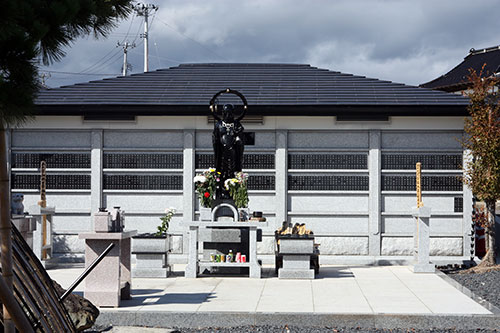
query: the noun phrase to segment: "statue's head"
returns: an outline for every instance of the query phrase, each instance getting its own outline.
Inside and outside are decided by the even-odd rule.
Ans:
[[[234,106],[231,104],[225,104],[223,107],[223,120],[226,122],[233,122],[234,120]]]

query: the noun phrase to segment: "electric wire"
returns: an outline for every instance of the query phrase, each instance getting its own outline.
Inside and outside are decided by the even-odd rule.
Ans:
[[[115,63],[122,58],[122,51],[121,49],[117,49],[117,51],[110,57],[108,59],[97,66],[93,68],[93,71],[98,72],[110,66]],[[117,75],[119,74],[114,74]]]
[[[115,57],[116,53],[116,48],[115,48],[111,50],[98,60],[92,65],[81,71],[79,72],[81,73],[88,72],[95,69],[94,67],[98,65],[106,58],[112,53],[114,52],[115,53],[109,57],[111,58]],[[132,25],[136,16],[135,13],[132,17],[131,21],[127,30],[124,37],[123,38],[122,43],[128,38]],[[110,58],[106,59],[109,60],[109,59]]]
[[[162,23],[169,28],[188,39],[197,44],[206,50],[217,56],[222,59],[226,61],[230,61],[228,59],[224,57],[207,47],[201,43],[190,37],[181,32],[175,28],[171,26],[167,23],[159,19],[157,20]]]
[[[114,75],[118,75],[115,73],[116,74],[104,73],[87,73],[69,72],[63,71],[45,70],[40,70],[40,72],[49,73],[69,75],[80,75],[97,76],[101,76],[109,75],[113,76]]]

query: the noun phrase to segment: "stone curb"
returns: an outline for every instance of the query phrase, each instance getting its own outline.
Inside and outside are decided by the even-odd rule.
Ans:
[[[101,313],[97,320],[96,325],[103,326],[141,326],[170,328],[174,327],[183,328],[221,327],[254,326],[262,326],[266,325],[279,326],[285,325],[303,327],[328,327],[337,328],[342,327],[392,329],[398,328],[403,329],[417,328],[426,330],[435,329],[456,328],[473,330],[478,329],[498,329],[500,325],[500,315],[408,315],[386,314],[321,314],[299,313],[252,313],[230,312],[171,312],[153,311],[149,312],[125,311],[106,311]]]

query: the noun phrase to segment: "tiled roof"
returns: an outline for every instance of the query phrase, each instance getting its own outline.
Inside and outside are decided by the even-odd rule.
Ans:
[[[461,63],[447,73],[429,82],[421,84],[421,87],[441,90],[446,91],[455,91],[462,90],[466,88],[469,80],[467,78],[470,74],[469,69],[474,69],[479,74],[483,65],[485,66],[482,75],[484,78],[500,72],[500,46],[496,46],[494,47],[478,50],[471,49],[469,55],[467,55]]]
[[[437,115],[464,114],[468,100],[464,97],[432,90],[370,78],[321,69],[309,65],[291,64],[224,64],[183,64],[176,67],[122,77],[111,78],[41,91],[36,101],[38,114],[66,114],[125,113],[141,115],[154,115],[167,114],[186,115],[207,114],[209,101],[214,94],[221,90],[228,88],[240,91],[247,98],[249,106],[249,114],[274,115],[299,115],[372,114],[377,113],[392,114],[396,113],[417,115],[422,114]]]

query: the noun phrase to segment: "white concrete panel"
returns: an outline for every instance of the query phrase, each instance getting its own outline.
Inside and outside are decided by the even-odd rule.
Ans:
[[[368,235],[368,216],[289,216],[289,219],[292,224],[299,223],[306,223],[306,229],[312,230],[317,235],[319,234],[324,235],[340,233],[356,233],[360,235]]]
[[[412,237],[382,237],[381,251],[381,255],[396,255],[394,256],[406,255],[404,256],[412,255],[413,251],[413,245],[414,245]]]
[[[291,148],[368,148],[369,142],[368,132],[340,131],[306,131],[302,132],[288,132],[288,147]]]
[[[251,148],[276,148],[276,139],[275,132],[267,131],[256,131],[251,129],[247,129],[247,126],[245,126],[245,132],[255,132],[255,145],[250,146],[246,146],[246,149]],[[196,148],[213,148],[212,139],[212,131],[196,131]]]
[[[137,230],[138,233],[157,233],[157,228],[161,223],[160,219],[161,215],[125,215],[125,228],[128,230]],[[169,232],[178,233],[182,233],[186,228],[182,224],[182,216],[176,216],[173,217],[169,224]]]
[[[461,256],[463,250],[462,239],[457,237],[430,237],[430,256]],[[413,255],[413,237],[382,237],[382,246],[381,255]]]
[[[263,236],[262,241],[257,243],[257,250],[258,254],[275,254],[275,240],[274,236]]]
[[[269,193],[263,194],[265,193],[259,194],[249,194],[249,207],[250,211],[275,212],[276,207],[276,203],[275,194],[273,193],[267,194]]]
[[[253,146],[247,146],[250,148],[275,148],[276,146],[276,137],[275,132],[263,132],[255,131],[255,145]],[[251,132],[251,129],[246,131]]]
[[[53,218],[53,231],[56,233],[68,233],[91,232],[91,220],[92,218],[90,214],[56,214]]]
[[[182,195],[176,194],[152,193],[139,194],[133,193],[128,194],[126,193],[106,193],[104,196],[104,206],[110,208],[115,206],[119,206],[126,212],[154,212],[163,213],[167,208],[172,207],[178,211],[182,211],[183,204],[182,199]]]
[[[333,212],[331,213],[340,212],[368,212],[368,195],[359,195],[355,194],[351,195],[339,194],[326,194],[322,195],[316,194],[290,194],[288,198],[288,209],[293,212]]]
[[[402,233],[413,234],[415,221],[411,216],[382,216],[382,233]]]
[[[90,194],[68,193],[50,193],[50,192],[46,194],[47,202],[47,206],[55,206],[56,212],[90,212]],[[36,193],[26,193],[24,196],[24,206],[26,211],[33,205],[37,205],[40,198],[40,194]]]
[[[455,216],[431,216],[430,221],[430,229],[431,235],[436,234],[451,233],[459,235],[463,235],[463,218]]]
[[[411,213],[412,207],[416,207],[416,195],[410,194],[403,194],[399,195],[382,195],[382,211],[393,213],[398,212]],[[430,207],[432,212],[454,212],[454,197],[460,197],[460,195],[424,195],[421,197],[425,207]]]
[[[462,235],[462,223],[463,219],[461,217],[453,216],[431,216],[430,223],[430,230],[431,234],[453,234]],[[413,234],[415,225],[415,219],[411,216],[383,216],[382,223],[382,233],[400,233]]]
[[[459,256],[463,255],[463,238],[450,238],[452,237],[444,238],[438,238],[430,237],[430,256]]]
[[[104,131],[104,148],[183,148],[183,137],[181,131],[108,131]]]
[[[15,130],[12,135],[12,148],[33,147],[41,147],[49,149],[52,148],[76,148],[89,149],[91,145],[90,131],[60,131],[56,130],[48,131],[37,131]]]
[[[315,237],[315,243],[320,244],[319,249],[321,255],[368,255],[368,237]]]
[[[61,234],[59,235],[54,235],[53,242],[53,252],[58,253],[85,253],[85,239],[79,239],[77,235],[73,234],[69,235],[65,234]]]
[[[195,144],[196,148],[211,148],[213,147],[212,140],[212,131],[196,131],[196,133]]]
[[[461,149],[461,145],[460,140],[462,136],[462,132],[449,132],[445,133],[433,132],[382,132],[382,148],[386,149],[391,148],[398,149],[396,148],[413,149],[417,150],[420,149],[427,149],[431,148],[444,149]]]

